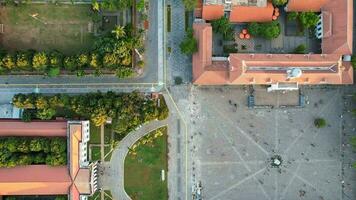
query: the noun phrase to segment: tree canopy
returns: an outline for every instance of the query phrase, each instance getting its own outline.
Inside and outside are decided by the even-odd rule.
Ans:
[[[55,166],[65,165],[67,161],[67,151],[66,138],[58,137],[0,137],[0,167],[14,167],[20,165],[43,164]]]
[[[248,30],[253,36],[262,37],[270,40],[276,38],[280,35],[280,26],[278,22],[276,21],[272,21],[274,22],[261,23],[257,23],[255,22],[248,24]]]
[[[195,8],[197,4],[197,0],[183,0],[183,5],[184,3],[185,8],[187,11],[191,11],[195,9],[193,8]]]
[[[188,29],[186,34],[183,40],[180,45],[181,52],[188,55],[192,55],[194,53],[198,51],[198,42],[194,37],[193,33],[193,29]]]
[[[104,93],[90,93],[82,95],[69,96],[64,94],[59,94],[52,96],[47,96],[40,94],[18,94],[14,96],[13,103],[17,108],[30,109],[35,112],[35,113],[30,116],[42,119],[50,119],[56,116],[63,117],[67,117],[71,118],[76,117],[90,119],[94,125],[99,126],[105,123],[110,118],[112,118],[114,130],[120,134],[125,134],[131,131],[143,123],[156,119],[163,120],[168,116],[168,110],[163,97],[160,100],[160,106],[153,100],[138,92],[126,93],[119,93],[117,94],[112,92]],[[26,117],[30,117],[27,114]]]

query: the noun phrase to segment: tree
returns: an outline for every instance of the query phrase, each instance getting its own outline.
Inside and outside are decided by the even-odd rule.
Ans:
[[[273,5],[277,6],[281,6],[285,5],[288,1],[289,0],[274,0],[272,1]]]
[[[298,19],[298,14],[299,16],[298,12],[288,12],[287,17],[288,20],[290,21],[294,21]]]
[[[74,71],[76,68],[76,61],[75,57],[71,56],[70,57],[66,57],[64,60],[64,68],[67,70]]]
[[[77,64],[78,68],[82,68],[87,66],[89,62],[89,60],[88,55],[87,55],[83,53],[79,55],[78,54],[77,60]]]
[[[319,20],[319,16],[316,13],[312,12],[303,12],[298,15],[298,18],[301,23],[304,29],[305,28],[312,28],[316,26]]]
[[[272,21],[274,22],[260,23],[255,23],[255,22],[248,24],[248,30],[252,36],[262,37],[270,40],[276,38],[280,35],[280,26],[278,22],[276,21]]]
[[[4,57],[3,56],[2,63],[3,67],[9,70],[11,70],[15,68],[16,67],[14,59],[12,55],[8,54]]]
[[[117,40],[118,39],[124,37],[126,35],[125,30],[123,26],[118,26],[120,25],[116,26],[115,27],[112,31],[112,32],[115,36]]]
[[[186,35],[180,45],[181,52],[187,55],[191,55],[196,52],[198,51],[198,43],[196,39],[194,38],[193,31],[192,29],[189,29],[186,34]]]
[[[40,97],[36,98],[36,104],[35,104],[37,109],[45,109],[49,107],[49,105],[46,97],[42,96],[38,96]]]
[[[322,128],[326,126],[326,120],[322,118],[317,118],[314,120],[314,124],[316,128]]]
[[[37,52],[39,53],[35,53],[32,59],[32,66],[35,70],[39,71],[43,71],[47,66],[48,60],[47,56],[45,52]]]
[[[92,10],[95,12],[99,12],[100,10],[100,4],[96,1],[98,0],[92,0]]]
[[[194,9],[196,6],[198,1],[196,0],[183,0],[183,4],[184,4],[186,10],[189,11],[195,10]]]
[[[101,68],[101,65],[99,55],[97,53],[93,53],[90,55],[90,59],[89,66],[92,68],[97,69]]]
[[[54,68],[58,68],[62,67],[63,63],[62,65],[62,61],[63,55],[61,53],[54,51],[55,52],[51,52],[49,55],[49,66]]]
[[[50,108],[47,108],[39,110],[38,111],[36,115],[39,119],[44,120],[49,120],[53,118],[56,113],[56,111],[54,109]]]
[[[230,23],[229,19],[226,17],[224,16],[216,20],[213,20],[211,23],[213,30],[215,33],[219,33],[223,35],[223,37],[225,40],[229,40],[233,39],[233,29],[231,24]]]
[[[17,52],[16,59],[16,66],[21,69],[24,70],[29,70],[31,69],[31,65],[30,56],[28,53],[24,52],[19,52],[18,54]]]

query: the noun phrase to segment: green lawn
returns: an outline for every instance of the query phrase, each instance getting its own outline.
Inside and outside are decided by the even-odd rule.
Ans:
[[[27,49],[44,50],[58,50],[63,53],[68,54],[75,54],[89,49],[93,46],[94,36],[88,30],[89,25],[92,21],[89,13],[90,5],[65,5],[43,4],[21,4],[21,6],[8,6],[0,8],[0,13],[1,23],[3,23],[5,28],[5,32],[3,35],[3,45],[5,49],[12,50],[23,50]]]
[[[92,146],[91,149],[91,160],[94,161],[99,160],[101,159],[101,155],[100,151],[102,149],[98,146]],[[109,146],[105,146],[104,149],[104,155],[108,154],[111,149],[111,147]],[[111,154],[104,160],[106,161],[110,161],[111,155]]]
[[[100,197],[100,195],[101,197],[100,192],[96,191],[98,192],[96,192],[91,196],[87,199],[89,200],[101,200]],[[104,196],[104,200],[112,200],[112,195],[110,190],[104,190],[105,194]]]
[[[100,136],[100,127],[98,127],[94,126],[91,122],[90,129],[90,144],[99,144],[101,143]],[[104,132],[104,143],[107,144],[111,144],[111,135],[112,129],[111,125],[105,125]]]
[[[167,176],[168,165],[167,160],[167,156],[168,152],[167,147],[167,127],[160,128],[164,132],[163,136],[156,138],[153,143],[153,146],[149,145],[141,145],[136,148],[137,155],[130,154],[126,157],[125,162],[125,176],[124,180],[126,193],[127,192],[133,200],[163,200],[168,199]],[[165,170],[166,176],[165,181],[161,181],[161,169]]]

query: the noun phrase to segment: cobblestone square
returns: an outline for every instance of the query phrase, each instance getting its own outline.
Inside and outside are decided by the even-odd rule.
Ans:
[[[274,109],[247,109],[246,102],[248,93],[247,89],[229,87],[213,88],[196,88],[192,90],[192,109],[191,134],[192,144],[190,148],[193,181],[197,182],[201,181],[203,199],[215,199],[226,200],[240,199],[247,200],[282,199],[295,200],[299,199],[322,200],[337,200],[342,199],[342,171],[343,165],[342,152],[342,119],[344,90],[340,88],[325,89],[307,88],[302,90],[309,104],[302,108]],[[320,117],[326,119],[328,127],[317,129],[314,125],[314,119]],[[277,155],[281,156],[281,165],[277,167],[272,166],[272,157]]]

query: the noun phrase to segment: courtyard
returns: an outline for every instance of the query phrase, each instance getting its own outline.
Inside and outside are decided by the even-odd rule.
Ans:
[[[213,56],[226,56],[230,53],[267,53],[280,54],[295,53],[297,47],[301,45],[304,46],[304,53],[321,53],[321,41],[315,37],[313,29],[306,29],[302,31],[300,26],[297,22],[297,20],[288,20],[287,13],[281,9],[281,14],[277,20],[279,24],[280,30],[280,35],[276,38],[270,40],[264,38],[251,36],[251,38],[247,39],[240,39],[239,35],[242,31],[248,27],[248,23],[241,23],[233,24],[232,26],[234,33],[234,40],[230,41],[225,41],[221,34],[213,33]]]
[[[190,162],[193,184],[197,185],[201,184],[203,199],[241,199],[245,200],[284,199],[337,200],[347,196],[343,190],[344,178],[342,174],[346,171],[352,171],[349,164],[343,165],[343,147],[342,142],[343,112],[343,98],[344,92],[342,88],[305,88],[301,90],[306,97],[307,105],[303,108],[273,109],[247,109],[248,88],[235,87],[205,88],[193,88],[191,99],[192,104],[190,125],[191,129],[190,142]],[[325,128],[317,129],[314,125],[314,119],[319,117],[323,118],[328,122]],[[349,116],[348,125],[355,124],[355,119]],[[355,193],[350,190],[347,194],[352,197]],[[348,182],[348,187],[352,188],[352,183]]]

